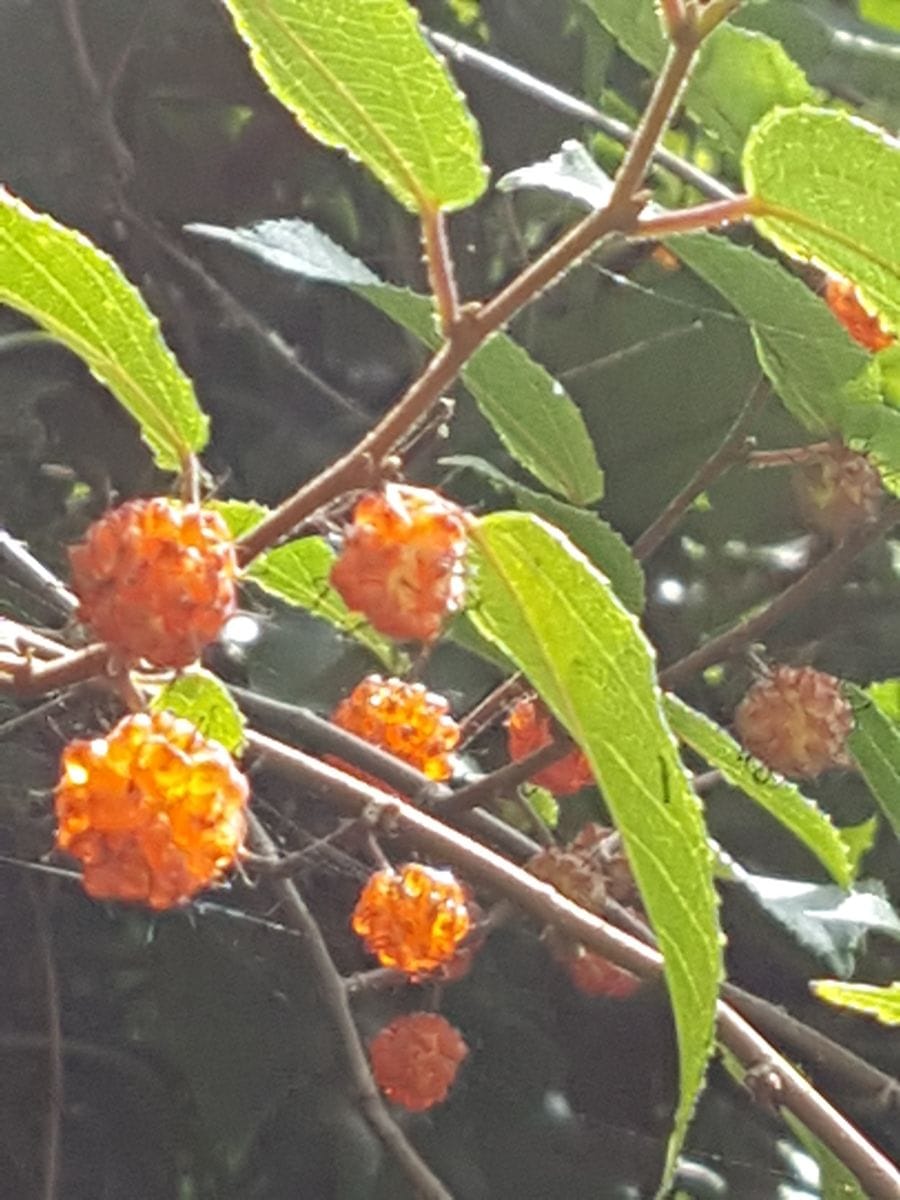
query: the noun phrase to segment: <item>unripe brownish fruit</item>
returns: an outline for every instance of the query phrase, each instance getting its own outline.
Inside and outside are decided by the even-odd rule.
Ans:
[[[854,527],[878,517],[885,494],[879,473],[865,456],[840,445],[835,445],[830,453],[795,469],[792,475],[792,485],[803,520],[811,528],[827,535],[835,542],[842,540]]]
[[[846,740],[853,727],[852,707],[842,694],[840,681],[831,675],[806,667],[777,666],[750,688],[736,710],[735,725],[739,738],[748,751],[773,770],[787,777],[812,778],[830,768],[848,765]]]

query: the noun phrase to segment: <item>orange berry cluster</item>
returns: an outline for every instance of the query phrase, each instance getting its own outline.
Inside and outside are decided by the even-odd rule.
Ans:
[[[544,707],[534,700],[526,698],[519,701],[512,710],[507,720],[508,748],[511,759],[516,762],[553,741],[553,735],[550,715]],[[556,762],[535,773],[530,781],[546,788],[555,794],[564,796],[575,793],[593,781],[593,775],[586,757],[580,749],[576,748]]]
[[[842,278],[832,277],[826,282],[824,296],[827,304],[834,315],[858,343],[872,351],[879,351],[893,344],[896,339],[894,335],[882,327],[878,317],[868,312],[860,301],[857,287],[851,282]]]
[[[415,1012],[396,1019],[378,1033],[371,1043],[369,1049],[374,1078],[381,1089],[390,1100],[413,1112],[424,1111],[443,1101],[454,1081],[459,1067],[468,1053],[468,1047],[458,1031],[437,1013]]]
[[[94,898],[139,902],[161,910],[183,903],[218,879],[234,863],[244,836],[248,784],[223,746],[202,736],[189,721],[164,712],[135,714],[122,719],[105,737],[71,742],[63,752],[61,777],[54,795],[58,827],[56,846],[83,862],[85,891]]]
[[[422,684],[405,682],[396,678],[383,679],[380,675],[371,675],[360,682],[349,696],[338,705],[331,718],[335,724],[416,768],[434,782],[449,779],[453,769],[452,755],[460,739],[460,729],[450,714],[448,702],[442,697],[428,691]],[[358,777],[370,778],[341,762],[342,767]]]
[[[735,726],[742,744],[767,766],[786,777],[811,778],[832,767],[848,765],[846,740],[853,727],[852,708],[842,693],[839,679],[808,667],[776,666],[765,676],[752,685],[735,712]]]
[[[346,532],[342,551],[331,571],[331,582],[351,610],[361,612],[375,629],[393,638],[429,641],[437,637],[446,617],[461,608],[465,589],[464,572],[468,516],[463,509],[428,489],[388,483],[383,491],[363,496],[355,507],[352,523]]]
[[[802,516],[810,527],[828,535],[835,541],[841,541],[854,527],[878,516],[885,495],[879,473],[864,455],[836,444],[828,454],[800,467],[794,472],[792,482]]]
[[[352,915],[352,927],[383,966],[399,970],[415,979],[435,971],[453,960],[472,925],[466,891],[450,872],[436,869],[419,863],[409,863],[396,870],[388,869],[375,872],[365,884]]]
[[[143,659],[158,667],[182,667],[195,660],[204,646],[215,639],[235,606],[236,553],[228,529],[216,512],[161,497],[130,501],[104,515],[88,529],[84,543],[69,549],[74,589],[80,601],[79,618],[130,660]]]
[[[575,987],[583,994],[594,997],[606,997],[612,999],[626,999],[635,993],[642,985],[641,979],[625,969],[618,966],[599,954],[579,946],[575,951],[560,960]]]

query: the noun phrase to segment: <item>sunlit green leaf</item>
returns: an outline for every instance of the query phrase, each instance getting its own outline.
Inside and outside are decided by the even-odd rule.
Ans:
[[[781,1115],[791,1129],[794,1135],[818,1165],[820,1174],[818,1189],[819,1200],[868,1200],[855,1177],[821,1140],[817,1138],[798,1120],[787,1109],[781,1109]]]
[[[476,201],[486,184],[477,128],[451,78],[422,37],[414,8],[405,0],[368,0],[351,4],[344,0],[224,0],[243,39],[249,44],[254,65],[271,90],[307,130],[326,145],[343,148],[369,168],[401,203],[415,211],[462,207]]]
[[[703,714],[693,709],[674,695],[666,695],[665,712],[671,726],[678,736],[713,767],[717,768],[727,782],[740,789],[769,813],[796,837],[805,844],[826,868],[837,883],[847,886],[852,878],[849,850],[828,815],[811,799],[803,795],[796,786],[777,775],[748,753],[723,729]]]
[[[392,642],[372,629],[359,614],[350,611],[340,596],[330,585],[330,571],[336,557],[335,552],[322,537],[306,537],[277,547],[257,557],[246,570],[245,577],[280,599],[309,611],[366,646],[391,670],[397,667],[398,653]]]
[[[868,786],[897,835],[900,836],[900,727],[883,711],[872,697],[854,685],[845,683],[844,688],[853,707],[855,716],[855,728],[848,740],[848,747]]]
[[[237,539],[259,524],[269,511],[265,506],[253,501],[227,500],[214,500],[206,503],[206,507],[214,508],[224,520],[233,538]]]
[[[207,440],[207,419],[197,404],[193,388],[161,336],[157,320],[112,259],[80,233],[60,225],[47,215],[37,213],[0,187],[0,301],[19,309],[75,353],[139,424],[142,435],[160,467],[177,471],[191,452],[202,449]]]
[[[876,126],[839,111],[804,107],[775,111],[763,119],[749,137],[742,161],[746,189],[757,200],[786,212],[759,217],[757,227],[786,253],[817,264],[856,283],[863,299],[895,330],[900,330],[900,224],[897,220],[897,197],[900,193],[900,144]]]
[[[481,347],[463,369],[462,379],[508,452],[546,486],[576,503],[589,503],[599,499],[603,491],[603,475],[581,413],[563,387],[520,346],[504,334],[497,334]],[[310,223],[297,220],[265,221],[249,228],[235,229],[197,224],[188,226],[188,231],[235,246],[271,265],[304,278],[349,287],[432,348],[439,345],[429,298],[386,283]]]
[[[707,130],[717,135],[724,149],[732,155],[738,155],[751,127],[776,105],[791,106],[815,100],[817,94],[800,68],[788,56],[779,42],[762,34],[725,23],[719,26],[704,44],[685,94],[684,102],[689,112]],[[620,43],[626,53],[654,74],[658,73],[664,61],[667,43],[659,22],[655,0],[589,0],[599,20]]]
[[[622,536],[594,512],[568,504],[517,483],[487,461],[474,456],[460,455],[441,459],[442,464],[471,469],[485,478],[502,492],[510,496],[520,509],[533,512],[563,531],[573,542],[608,578],[617,595],[628,608],[637,613],[643,612],[645,594],[643,571]]]
[[[895,982],[885,987],[881,987],[854,983],[846,983],[833,980],[815,980],[810,983],[811,990],[817,997],[833,1005],[874,1016],[880,1022],[887,1025],[900,1025],[900,982]]]
[[[667,246],[706,282],[719,291],[750,324],[762,367],[790,412],[808,429],[821,435],[840,431],[846,406],[881,403],[880,376],[877,360],[850,337],[819,296],[777,262],[753,250],[708,233],[667,239]]]
[[[900,31],[900,0],[858,0],[860,16],[867,20],[893,30]]]
[[[220,743],[232,753],[237,753],[244,744],[244,718],[223,683],[214,675],[202,669],[195,669],[183,673],[161,689],[152,701],[151,707],[158,711],[166,710],[191,721],[203,735]]]
[[[699,803],[692,792],[662,713],[655,678],[653,653],[634,616],[617,600],[608,582],[561,533],[531,514],[499,513],[482,518],[474,530],[472,619],[483,634],[498,644],[527,676],[554,714],[584,750],[622,838],[646,908],[662,948],[680,1048],[680,1097],[667,1165],[671,1170],[702,1084],[710,1051],[721,963],[716,899],[712,884],[712,862]]]

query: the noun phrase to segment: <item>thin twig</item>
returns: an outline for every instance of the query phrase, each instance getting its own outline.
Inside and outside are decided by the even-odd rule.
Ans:
[[[288,879],[273,879],[268,885],[281,904],[287,918],[303,936],[302,945],[316,972],[321,997],[329,1013],[342,1049],[348,1074],[363,1113],[419,1195],[427,1200],[452,1200],[451,1195],[424,1162],[390,1114],[373,1080],[366,1053],[353,1017],[343,979],[335,966],[319,927],[295,885]],[[257,852],[273,860],[278,858],[277,847],[259,820],[251,814],[249,819],[251,840]]]
[[[665,541],[697,498],[718,478],[734,465],[747,457],[754,443],[748,439],[747,433],[769,396],[769,387],[763,379],[756,384],[718,448],[698,469],[688,482],[637,540],[632,547],[633,554],[640,562],[648,559]]]
[[[548,107],[601,130],[615,141],[627,146],[634,140],[635,128],[601,111],[527,71],[441,32],[426,29],[427,35],[434,45],[456,62],[497,80]],[[653,151],[652,161],[711,199],[730,200],[735,194],[717,179],[659,144]]]
[[[48,1104],[45,1131],[42,1200],[58,1200],[61,1159],[61,1133],[64,1098],[64,1081],[62,1039],[62,1025],[58,974],[56,968],[51,932],[45,907],[45,893],[26,875],[25,884],[32,902],[37,947],[40,954],[44,977],[47,1030],[48,1085],[47,1090]]]
[[[504,795],[510,795],[520,786],[546,767],[558,761],[573,750],[573,744],[567,736],[563,735],[531,752],[523,758],[506,764],[453,792],[448,796],[432,803],[431,809],[445,817],[449,817],[482,805]]]
[[[569,900],[549,885],[424,812],[260,734],[249,733],[250,750],[348,815],[366,812],[371,820],[380,819],[385,828],[417,845],[420,850],[456,868],[512,901],[543,925],[549,925],[643,978],[659,977],[664,967],[660,953]],[[722,1040],[748,1070],[764,1063],[777,1074],[780,1084],[780,1101],[856,1175],[871,1200],[897,1200],[900,1195],[900,1172],[773,1047],[725,1001],[718,1002],[717,1029]]]
[[[104,673],[110,661],[111,649],[106,643],[94,643],[80,650],[62,654],[51,662],[35,664],[24,657],[14,669],[0,672],[0,691],[6,691],[22,696],[41,695],[92,679]]]
[[[430,209],[421,214],[422,238],[430,286],[438,316],[441,331],[445,338],[449,338],[452,330],[459,318],[459,304],[453,259],[445,221],[444,213],[439,209]]]
[[[734,655],[777,624],[787,615],[810,602],[817,594],[844,577],[857,557],[900,520],[900,501],[887,506],[879,518],[856,529],[793,584],[782,592],[760,611],[740,621],[730,629],[706,642],[697,649],[660,672],[658,681],[664,689],[673,689],[697,673]]]
[[[834,454],[834,442],[821,442],[810,445],[773,450],[755,450],[746,457],[747,468],[759,469],[791,467],[825,459]]]
[[[78,600],[51,571],[32,555],[25,544],[12,537],[5,529],[0,528],[0,565],[6,573],[32,591],[51,608],[67,619],[72,617],[78,608]]]
[[[497,686],[460,720],[460,746],[465,747],[493,723],[497,717],[508,709],[524,693],[531,689],[521,672],[516,672]]]

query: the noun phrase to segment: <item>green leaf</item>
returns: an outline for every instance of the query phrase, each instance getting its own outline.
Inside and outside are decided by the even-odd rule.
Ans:
[[[664,700],[665,713],[672,728],[678,737],[720,772],[726,781],[741,790],[763,808],[810,849],[837,883],[846,886],[852,880],[852,868],[848,848],[828,815],[812,800],[803,795],[795,785],[774,774],[766,766],[749,754],[724,730],[705,715],[692,708],[670,693]]]
[[[750,324],[761,366],[790,412],[808,429],[817,434],[830,434],[840,430],[847,406],[881,404],[880,375],[877,359],[854,341],[824,303],[811,289],[777,262],[746,246],[740,246],[709,233],[666,239],[666,245],[694,272],[723,295]]]
[[[743,156],[744,185],[755,200],[786,211],[756,218],[759,230],[788,255],[813,262],[827,270],[855,282],[865,303],[878,313],[884,322],[900,332],[900,222],[896,220],[897,198],[900,193],[900,146],[878,127],[842,112],[805,107],[775,111],[763,119],[750,135]]]
[[[336,558],[335,552],[322,537],[306,537],[277,547],[257,557],[246,570],[244,577],[280,599],[309,611],[364,645],[390,669],[395,670],[398,664],[398,652],[391,641],[379,634],[358,615],[350,610],[329,582],[331,568]]]
[[[615,596],[608,582],[562,534],[531,514],[499,513],[484,517],[473,530],[473,621],[485,637],[497,643],[527,676],[552,711],[586,753],[624,844],[663,954],[680,1049],[680,1098],[665,1171],[669,1177],[703,1081],[712,1044],[717,994],[721,973],[721,949],[710,853],[699,802],[692,792],[660,707],[653,652],[636,621]]]
[[[162,338],[157,320],[112,259],[82,235],[31,209],[0,186],[0,301],[19,309],[76,354],[136,421],[160,468],[177,471],[191,452],[201,450],[207,441],[208,422],[197,403],[192,386]]]
[[[896,833],[900,838],[900,728],[880,708],[870,695],[854,685],[845,682],[843,689],[854,709],[855,728],[848,739],[848,747],[854,761],[861,771],[870,790]]]
[[[815,980],[810,982],[810,988],[817,997],[833,1005],[872,1015],[880,1022],[887,1025],[900,1025],[900,982],[895,982],[885,987],[840,982],[833,980]]]
[[[819,296],[777,262],[748,247],[740,246],[720,237],[704,233],[667,238],[665,243],[694,272],[723,295],[749,324],[762,368],[787,407],[802,425],[820,435],[847,431],[845,435],[862,442],[873,425],[881,429],[882,419],[862,407],[882,405],[880,361],[854,341]],[[502,178],[500,188],[542,187],[564,195],[594,209],[606,201],[609,180],[581,144],[567,141],[559,154]],[[900,450],[871,434],[875,456],[889,483],[900,470]]]
[[[873,682],[863,690],[873,701],[879,709],[883,713],[896,723],[900,725],[900,678],[893,677],[888,679]]]
[[[859,0],[859,6],[860,16],[873,23],[881,25],[889,29],[900,31],[900,0]]]
[[[205,503],[205,507],[213,509],[222,517],[226,524],[232,537],[236,540],[260,523],[270,510],[263,505],[253,501],[227,500],[213,500]]]
[[[169,711],[192,722],[204,736],[220,743],[232,754],[238,754],[244,745],[244,718],[224,684],[214,675],[205,670],[195,669],[181,674],[160,690],[150,704],[155,711]]]
[[[795,1136],[818,1165],[819,1171],[818,1196],[820,1200],[868,1200],[856,1178],[821,1140],[816,1137],[788,1110],[783,1108],[780,1115],[785,1120]]]
[[[645,600],[644,573],[621,535],[592,511],[570,505],[517,483],[487,461],[476,456],[460,455],[441,459],[441,464],[470,469],[484,478],[499,490],[509,495],[520,509],[533,512],[564,532],[572,541],[607,577],[617,596],[632,611],[639,614],[643,611]]]
[[[874,933],[900,940],[900,920],[885,895],[884,885],[879,880],[865,880],[849,891],[833,885],[751,874],[732,860],[731,868],[735,883],[744,890],[768,918],[787,931],[796,942],[830,972],[846,977],[854,972],[858,955],[867,935]]]
[[[725,23],[719,26],[704,43],[684,96],[685,107],[701,126],[718,137],[724,150],[733,156],[738,155],[750,130],[762,116],[777,105],[792,106],[815,100],[818,93],[812,88],[802,70],[788,56],[779,42],[762,34]],[[653,74],[658,74],[665,58],[667,43],[660,26],[654,0],[588,0],[598,19],[619,42],[627,54]]]
[[[313,136],[327,145],[344,149],[370,169],[397,200],[412,210],[458,209],[474,202],[484,190],[486,179],[477,127],[446,70],[422,38],[414,8],[405,0],[254,0],[224,0],[244,41],[250,46],[252,62],[272,92]]]
[[[598,500],[603,493],[603,477],[583,417],[565,389],[508,336],[499,333],[480,348],[462,371],[463,381],[509,453],[546,486],[578,504]],[[232,245],[271,265],[304,278],[349,287],[433,349],[439,344],[429,298],[386,283],[310,223],[297,220],[264,221],[254,226],[236,230],[201,224],[187,226],[188,231]]]

